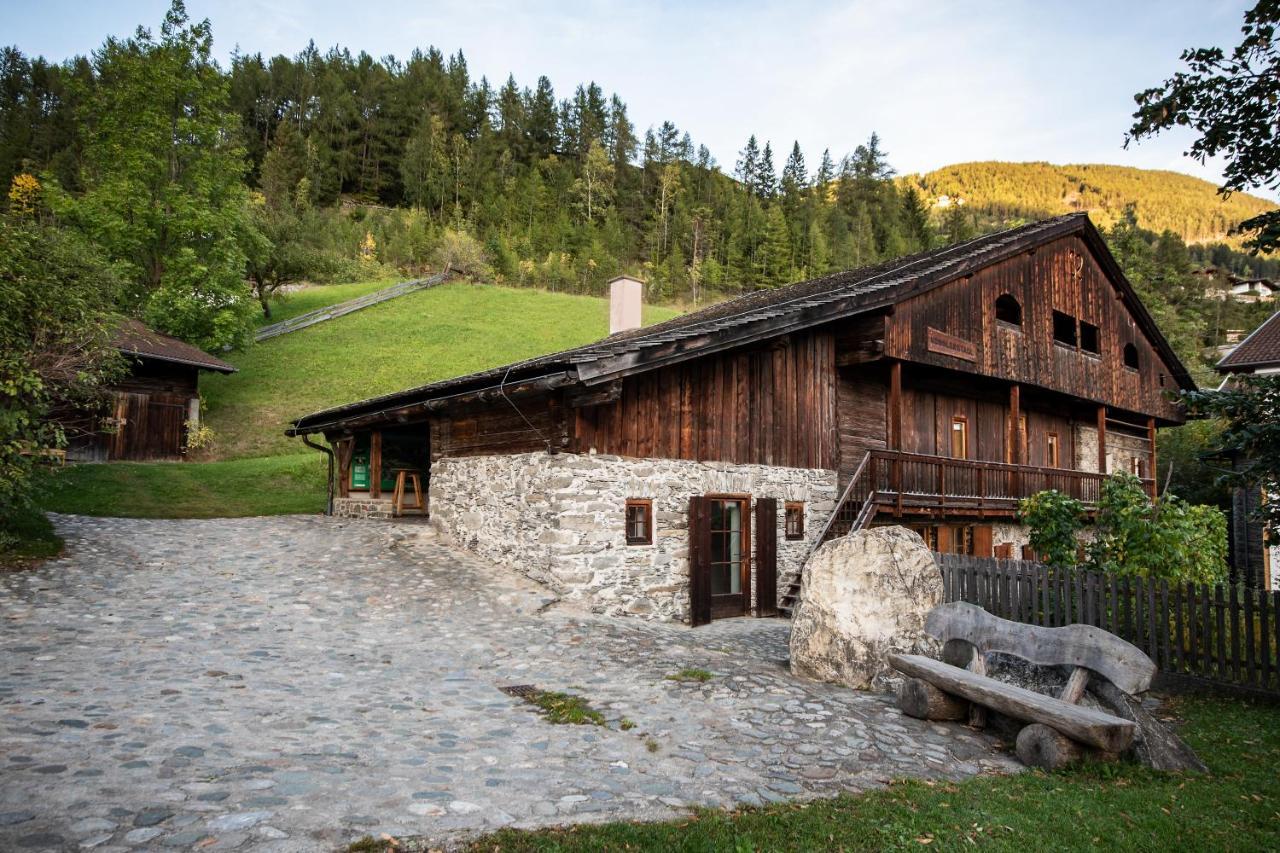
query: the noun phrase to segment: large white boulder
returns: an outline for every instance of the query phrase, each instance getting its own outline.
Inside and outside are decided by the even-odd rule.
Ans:
[[[924,633],[924,620],[929,611],[943,602],[943,585],[940,569],[919,535],[900,526],[861,530],[822,545],[805,566],[799,606],[794,615],[790,639],[790,664],[792,673],[805,678],[838,683],[857,689],[884,686],[893,672],[886,659],[890,652],[936,654],[938,643]]]

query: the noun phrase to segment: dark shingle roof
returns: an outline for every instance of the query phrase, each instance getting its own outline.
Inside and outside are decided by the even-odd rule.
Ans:
[[[1280,367],[1280,310],[1260,326],[1218,363],[1217,368],[1220,372],[1236,372],[1266,367]]]
[[[1047,219],[946,247],[777,288],[752,292],[654,325],[619,333],[588,345],[313,413],[295,421],[291,433],[312,432],[345,419],[515,380],[562,372],[593,384],[641,359],[655,367],[662,363],[654,354],[677,360],[742,343],[754,326],[768,323],[771,334],[778,334],[891,305],[919,292],[1067,234],[1080,233],[1099,247],[1105,263],[1111,264],[1113,277],[1132,292],[1085,213]],[[1190,378],[1135,296],[1130,302],[1138,319],[1170,365],[1179,383],[1191,387]]]
[[[227,374],[237,372],[235,367],[181,340],[152,330],[137,320],[124,320],[113,334],[113,343],[117,350],[127,355],[193,366],[199,369],[215,371]]]

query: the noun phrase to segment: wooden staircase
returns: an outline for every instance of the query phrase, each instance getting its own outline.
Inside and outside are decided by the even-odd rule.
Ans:
[[[804,567],[823,543],[864,528],[875,514],[877,506],[873,476],[874,466],[869,466],[872,453],[867,453],[855,471],[827,522],[806,555],[800,569],[790,583],[779,604],[779,613],[788,619],[799,602]]]

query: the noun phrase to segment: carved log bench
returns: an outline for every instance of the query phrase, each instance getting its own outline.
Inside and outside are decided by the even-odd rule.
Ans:
[[[1148,690],[1157,668],[1139,648],[1101,629],[1084,625],[1047,628],[1003,620],[972,604],[957,602],[936,607],[926,619],[925,632],[943,642],[943,662],[919,655],[889,655],[893,667],[908,676],[898,692],[899,707],[910,716],[933,720],[966,719],[973,725],[984,726],[986,708],[1028,723],[1017,736],[1017,754],[1024,763],[1052,770],[1082,758],[1084,746],[1110,756],[1127,750],[1133,742],[1136,728],[1133,722],[1078,703],[1092,677],[1104,678],[1130,696]],[[991,651],[1013,655],[1037,665],[1075,667],[1058,698],[990,678],[985,673],[985,655]]]

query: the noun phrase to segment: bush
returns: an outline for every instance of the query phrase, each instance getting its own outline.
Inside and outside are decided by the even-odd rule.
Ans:
[[[1153,502],[1138,479],[1129,473],[1118,473],[1104,480],[1093,526],[1094,536],[1087,549],[1086,568],[1111,574],[1158,578],[1176,582],[1216,583],[1226,578],[1226,516],[1216,507],[1191,504],[1171,494]],[[1020,518],[1030,527],[1031,545],[1044,562],[1055,567],[1070,567],[1076,563],[1077,536],[1082,529],[1084,513],[1081,503],[1056,491],[1043,491],[1020,502]]]
[[[492,277],[493,272],[483,245],[467,232],[450,228],[444,231],[433,257],[436,265],[441,271],[452,270],[461,275],[473,279],[487,279]]]
[[[1071,567],[1077,562],[1078,535],[1085,517],[1085,508],[1081,502],[1056,490],[1047,490],[1024,499],[1019,503],[1019,513],[1021,520],[1030,527],[1030,545],[1043,562],[1055,567]]]

